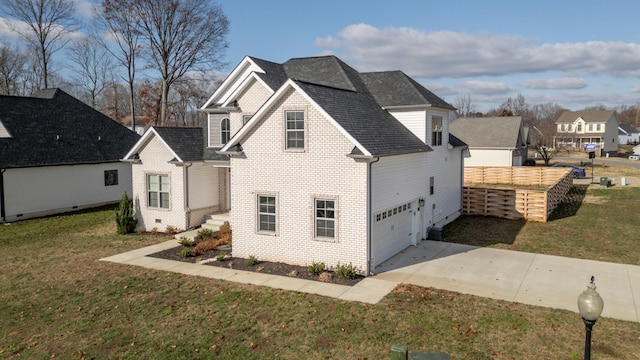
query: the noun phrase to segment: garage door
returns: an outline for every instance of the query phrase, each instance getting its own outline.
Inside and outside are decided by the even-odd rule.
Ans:
[[[374,267],[379,265],[386,260],[411,245],[411,236],[413,213],[411,203],[405,203],[378,213],[374,214],[374,222],[372,238],[373,238],[373,245]]]

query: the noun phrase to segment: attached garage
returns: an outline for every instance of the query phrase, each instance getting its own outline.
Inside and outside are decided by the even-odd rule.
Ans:
[[[412,245],[412,234],[414,215],[412,204],[409,202],[385,210],[374,214],[373,224],[373,249],[374,267],[379,265],[397,253]]]

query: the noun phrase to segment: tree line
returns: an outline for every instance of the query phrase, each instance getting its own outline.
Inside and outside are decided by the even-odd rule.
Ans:
[[[91,21],[79,22],[74,0],[0,0],[0,12],[7,26],[21,38],[18,44],[0,44],[0,94],[28,96],[36,90],[59,86],[117,121],[130,123],[134,128],[137,120],[156,125],[194,125],[200,121],[196,110],[205,100],[211,89],[211,71],[219,70],[225,65],[222,60],[228,45],[226,38],[230,24],[219,5],[208,0],[103,0],[94,7]],[[66,50],[63,62],[63,71],[58,71],[53,59],[62,49]]]

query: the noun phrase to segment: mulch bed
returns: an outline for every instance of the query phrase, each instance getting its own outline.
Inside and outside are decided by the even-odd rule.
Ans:
[[[259,258],[256,265],[247,265],[247,259],[234,257],[228,258],[222,261],[216,261],[216,256],[221,253],[229,254],[229,251],[224,251],[214,250],[195,257],[181,257],[182,246],[178,246],[157,253],[146,255],[151,257],[199,264],[202,260],[213,259],[209,262],[207,262],[202,266],[215,266],[240,270],[283,276],[343,285],[353,286],[366,277],[358,275],[355,279],[342,279],[329,272],[333,276],[326,276],[320,279],[316,276],[309,274],[306,267],[293,265],[277,262],[261,261]]]

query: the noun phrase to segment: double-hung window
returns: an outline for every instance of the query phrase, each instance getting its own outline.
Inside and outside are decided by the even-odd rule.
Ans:
[[[229,118],[225,118],[221,120],[220,125],[221,144],[225,144],[229,141],[230,137],[230,122]]]
[[[431,145],[434,146],[442,145],[443,120],[442,116],[432,116],[432,138]]]
[[[169,182],[168,175],[152,174],[147,174],[147,203],[149,207],[158,208],[169,209]]]
[[[304,111],[286,111],[286,140],[285,149],[299,149],[303,150],[305,146],[304,140],[305,136],[305,116]]]
[[[315,237],[320,238],[335,238],[336,223],[335,214],[335,200],[325,199],[315,199]]]
[[[273,195],[258,195],[258,231],[261,232],[276,233],[276,223],[277,219],[276,208],[277,204],[276,201],[276,197]]]

